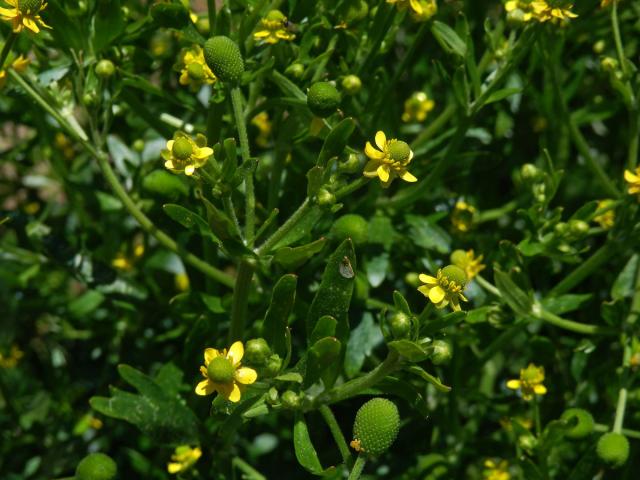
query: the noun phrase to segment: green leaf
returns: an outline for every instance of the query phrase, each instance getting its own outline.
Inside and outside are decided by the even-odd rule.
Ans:
[[[346,347],[344,368],[345,366],[345,372],[348,377],[352,377],[359,373],[367,356],[369,356],[375,347],[382,343],[383,337],[380,328],[374,321],[373,317],[370,313],[365,312],[359,325],[352,330]]]
[[[446,254],[450,252],[451,246],[451,238],[449,234],[439,226],[432,224],[422,216],[412,215],[406,215],[406,220],[410,228],[410,237],[417,246],[430,250],[434,250],[441,254]]]
[[[445,52],[456,55],[462,58],[465,58],[467,49],[465,43],[453,29],[447,25],[439,21],[434,21],[431,30],[432,33]]]
[[[196,232],[202,236],[210,239],[216,243],[220,242],[212,232],[207,222],[198,214],[176,204],[163,204],[163,209],[168,216],[189,230]]]
[[[370,258],[366,264],[366,270],[367,278],[371,286],[375,288],[381,285],[384,281],[389,270],[389,254],[385,252],[381,254]]]
[[[566,480],[592,480],[595,476],[599,468],[599,462],[600,462],[595,450],[595,445],[592,445],[583,455],[571,472]]]
[[[591,294],[566,294],[555,297],[544,298],[541,303],[545,309],[557,315],[559,315],[576,310],[582,306],[582,304],[590,300],[594,296]]]
[[[300,385],[303,381],[303,377],[299,374],[301,373],[293,372],[289,372],[278,376],[273,379],[275,380],[285,382],[289,382],[300,383]]]
[[[314,344],[321,339],[325,337],[335,336],[335,331],[337,324],[336,319],[329,315],[325,315],[320,318],[316,324],[315,328],[311,334],[310,340],[310,344]]]
[[[336,376],[332,372],[336,372],[335,363],[338,362],[341,355],[342,347],[341,342],[334,337],[326,337],[316,342],[309,350],[306,365],[306,372],[303,385],[306,389],[322,377],[326,388],[330,388]],[[324,375],[330,367],[333,367],[328,377]]]
[[[228,138],[223,141],[223,150],[225,156],[221,172],[221,178],[229,182],[233,177],[238,167],[237,146],[234,138]]]
[[[410,308],[408,303],[404,297],[398,290],[393,292],[393,298],[396,309],[404,313],[409,316],[413,315]]]
[[[124,31],[125,24],[121,7],[120,0],[99,0],[94,18],[94,33],[93,40],[94,52],[98,53],[106,47]]]
[[[494,276],[495,282],[505,301],[514,312],[519,315],[525,317],[530,315],[532,307],[532,299],[512,281],[509,275],[496,268],[494,270]]]
[[[485,105],[497,102],[507,98],[512,95],[521,93],[523,88],[515,87],[513,88],[505,88],[494,91],[485,101]]]
[[[462,321],[466,318],[467,314],[466,312],[459,311],[447,314],[443,317],[429,322],[421,328],[421,334],[428,336],[433,334],[439,331],[454,325]]]
[[[634,254],[628,261],[614,282],[611,289],[611,296],[613,300],[619,300],[630,297],[634,294],[635,282],[638,269],[640,266],[640,257],[638,254]]]
[[[310,198],[315,196],[320,189],[323,184],[324,178],[324,168],[319,166],[313,166],[307,173],[307,196]]]
[[[325,473],[321,465],[316,451],[311,441],[305,418],[302,413],[297,413],[294,421],[293,434],[294,451],[297,459],[301,466],[314,475],[323,476]],[[328,470],[334,470],[331,466]]]
[[[387,344],[389,348],[393,350],[411,362],[419,362],[423,361],[429,357],[429,353],[420,345],[412,341],[404,339],[392,341]]]
[[[293,247],[283,247],[277,250],[274,255],[274,261],[287,270],[298,268],[313,256],[322,250],[326,242],[326,238],[320,238],[320,239],[302,246],[291,248]]]
[[[411,373],[419,376],[426,381],[434,386],[437,390],[442,392],[447,393],[451,391],[451,387],[445,385],[436,377],[430,374],[420,367],[415,365],[408,367],[407,371]]]
[[[47,24],[55,26],[50,30],[48,30],[54,39],[55,45],[60,48],[72,49],[77,52],[89,50],[86,42],[89,37],[88,33],[83,29],[88,23],[88,18],[83,18],[83,21],[72,20],[61,6],[60,2],[49,2],[48,6],[43,12],[44,19]]]
[[[68,307],[68,311],[70,315],[76,318],[83,318],[95,311],[105,300],[105,296],[101,293],[95,290],[88,290],[80,296],[69,303]]]
[[[267,342],[276,353],[282,357],[286,354],[286,332],[288,325],[288,318],[294,305],[297,285],[297,276],[292,274],[288,274],[281,277],[275,285],[272,293],[271,302],[264,318],[262,329],[262,334]]]
[[[274,70],[272,73],[271,79],[282,92],[287,96],[297,98],[306,102],[306,94],[296,85],[292,82],[286,77],[278,72]]]
[[[127,365],[119,365],[118,371],[121,377],[128,383],[136,388],[139,393],[135,394],[111,387],[111,398],[95,396],[90,399],[90,403],[93,409],[107,416],[127,421],[138,427],[143,433],[152,437],[160,443],[174,446],[182,444],[198,444],[198,419],[176,394],[174,385],[167,388],[167,383],[175,382],[175,372],[165,372],[158,376],[158,381]]]
[[[339,155],[343,152],[349,139],[355,128],[355,121],[350,117],[344,119],[330,131],[326,138],[318,158],[317,163],[318,166],[322,167],[326,166],[329,159]]]
[[[281,248],[292,244],[309,235],[313,227],[322,216],[323,212],[318,205],[313,205],[301,221],[297,223],[295,227],[290,230],[273,248],[273,250],[277,250]]]

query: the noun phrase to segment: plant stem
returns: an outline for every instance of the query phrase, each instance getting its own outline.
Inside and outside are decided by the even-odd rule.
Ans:
[[[4,69],[4,65],[6,60],[17,37],[17,33],[12,30],[6,40],[2,50],[0,54],[0,70]]]
[[[625,56],[621,37],[620,33],[618,17],[617,12],[617,0],[614,0],[611,11],[611,21],[614,40],[617,55],[620,66],[625,77],[628,77],[628,68],[626,64],[626,56]]]
[[[234,457],[232,461],[233,466],[240,470],[249,476],[252,480],[268,480],[265,476],[261,474],[245,461],[238,457]]]
[[[616,333],[611,329],[606,327],[584,324],[562,318],[538,306],[537,310],[534,303],[534,313],[535,317],[548,323],[564,329],[578,333],[590,335],[595,334],[611,334]]]
[[[248,308],[248,297],[255,267],[252,263],[244,259],[239,262],[238,272],[233,294],[230,331],[229,332],[229,345],[237,340],[242,340],[243,336]]]
[[[494,209],[486,210],[479,212],[477,216],[474,220],[474,224],[478,224],[499,219],[500,218],[514,210],[518,207],[518,201],[513,200],[500,207]]]
[[[255,252],[259,255],[269,253],[272,248],[293,228],[297,225],[297,224],[311,208],[311,203],[308,197],[299,207],[284,224],[279,227]]]
[[[359,454],[349,475],[348,480],[358,480],[363,472],[364,467],[366,463],[366,458],[363,454]]]
[[[640,441],[640,431],[622,428],[619,433],[621,433],[626,436],[630,438],[639,439]],[[594,430],[598,432],[609,432],[610,430],[609,425],[600,424],[595,424]]]
[[[236,214],[231,195],[230,193],[222,195],[222,199],[223,207],[225,211],[232,221],[235,233],[239,238],[243,239],[242,233],[240,229],[239,222]]]
[[[540,413],[539,404],[537,396],[534,395],[534,398],[532,404],[534,420],[535,423],[536,435],[539,439],[542,430],[541,425]]]
[[[328,426],[341,454],[343,460],[346,464],[351,458],[351,454],[348,445],[332,411],[328,406],[322,405],[319,409],[320,413]]]
[[[208,15],[209,23],[209,30],[211,36],[215,33],[216,19],[216,1],[214,0],[207,0]]]
[[[502,295],[498,289],[492,284],[483,277],[480,274],[476,275],[475,279],[480,286],[484,289],[491,293],[495,296],[499,298],[503,297],[502,296]]]
[[[336,191],[335,194],[336,199],[339,200],[348,195],[356,191],[362,187],[368,184],[371,179],[366,177],[362,176]]]
[[[451,103],[445,107],[445,109],[417,136],[411,144],[411,149],[415,151],[426,143],[437,132],[452,118],[455,113],[457,108],[455,104]]]
[[[69,135],[73,138],[91,155],[97,160],[107,182],[124,206],[146,232],[155,237],[160,244],[177,254],[186,262],[207,276],[228,287],[233,287],[234,281],[232,277],[212,266],[198,257],[186,251],[164,232],[157,228],[153,222],[139,209],[118,180],[108,161],[108,156],[103,152],[97,150],[87,139],[86,135],[81,135],[75,128],[71,127],[61,114],[48,103],[15,71],[9,70],[9,75],[47,112],[52,116]]]

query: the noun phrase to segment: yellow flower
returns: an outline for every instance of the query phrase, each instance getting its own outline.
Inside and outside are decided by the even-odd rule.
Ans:
[[[290,41],[294,39],[296,36],[288,31],[288,21],[286,16],[278,10],[271,10],[266,17],[261,20],[261,30],[255,32],[253,36],[255,40],[260,40],[265,43],[270,44],[276,44],[281,40]]]
[[[125,251],[121,251],[116,254],[111,263],[114,268],[125,271],[132,270],[135,264],[144,254],[145,251],[144,240],[141,236],[137,236],[132,243],[133,247],[131,253],[129,254]],[[129,251],[129,248],[125,249]]]
[[[406,168],[413,158],[413,153],[409,146],[406,142],[395,139],[388,140],[382,131],[378,131],[375,136],[375,142],[378,149],[375,149],[370,142],[366,142],[365,153],[370,159],[365,166],[363,175],[369,178],[373,178],[378,177],[385,188],[389,186],[396,176],[408,182],[417,182],[416,177],[409,173]]]
[[[165,162],[164,166],[168,169],[175,173],[180,173],[184,172],[187,176],[192,176],[196,169],[205,165],[208,159],[214,153],[211,148],[206,146],[207,140],[205,136],[201,134],[197,135],[195,141],[185,133],[179,131],[174,135],[174,139],[167,142],[165,150],[162,150],[161,154]]]
[[[35,33],[39,33],[40,29],[39,27],[50,28],[40,17],[39,13],[46,8],[47,3],[42,0],[3,0],[8,4],[14,8],[9,9],[0,7],[0,17],[4,20],[12,22],[12,28],[14,32],[21,32],[25,27]]]
[[[485,470],[483,472],[483,476],[484,480],[510,480],[510,475],[508,471],[508,463],[505,459],[498,462],[491,460],[486,460],[484,463]]]
[[[430,300],[439,309],[443,308],[450,304],[453,311],[461,311],[459,300],[468,301],[462,293],[467,282],[467,277],[465,272],[459,267],[455,265],[449,265],[437,271],[437,277],[424,274],[419,275],[419,281],[425,284],[419,287],[417,290]]]
[[[183,50],[181,57],[181,65],[179,83],[185,86],[190,85],[194,88],[198,88],[203,84],[213,84],[218,80],[207,64],[205,60],[202,48],[198,45],[193,45],[191,48]]]
[[[545,377],[544,368],[530,363],[526,369],[520,369],[520,378],[509,380],[506,385],[508,389],[520,390],[522,397],[525,401],[529,401],[533,399],[535,395],[543,395],[547,393],[547,389],[543,384]]]
[[[175,286],[177,290],[183,292],[188,291],[190,287],[190,283],[189,276],[185,273],[179,273],[174,276],[174,280]]]
[[[174,474],[184,472],[193,466],[202,455],[202,450],[198,447],[192,448],[188,445],[181,445],[176,448],[174,453],[171,457],[172,462],[167,463],[167,469],[170,474]]]
[[[395,4],[400,11],[409,10],[413,19],[417,21],[425,21],[432,17],[437,11],[437,5],[435,0],[387,0],[387,3],[391,4]]]
[[[21,73],[25,71],[30,62],[30,60],[22,55],[21,55],[12,62],[11,66],[16,72]],[[5,86],[7,79],[7,74],[6,70],[0,70],[0,90]]]
[[[599,224],[601,228],[607,230],[612,228],[615,222],[615,204],[614,200],[609,199],[605,199],[598,202],[597,207],[596,213],[602,211],[604,212],[597,214],[599,215],[594,216],[593,221]]]
[[[423,122],[426,118],[428,113],[434,108],[435,104],[433,100],[429,99],[426,93],[420,91],[412,94],[404,103],[404,112],[402,115],[402,121],[406,123],[411,122]]]
[[[253,384],[257,378],[257,374],[255,370],[247,367],[241,367],[241,361],[244,354],[244,348],[242,342],[236,341],[230,348],[228,353],[226,349],[221,352],[212,348],[205,349],[204,354],[204,361],[205,365],[200,367],[200,370],[205,379],[196,386],[195,393],[202,396],[211,394],[217,392],[231,402],[237,402],[240,400],[242,391],[245,385]]]
[[[635,173],[629,170],[625,170],[624,175],[624,179],[629,185],[628,190],[628,194],[633,195],[640,194],[640,166],[635,168]],[[640,202],[640,195],[638,198]]]
[[[251,124],[257,127],[259,131],[259,134],[256,139],[256,144],[262,148],[266,148],[269,143],[269,138],[271,134],[272,129],[272,125],[269,119],[269,114],[265,111],[258,113],[251,121]]]
[[[458,201],[455,206],[451,216],[451,222],[455,230],[463,233],[468,232],[472,228],[474,217],[477,211],[477,209],[471,205],[463,201]]]
[[[16,367],[20,359],[24,356],[24,352],[16,345],[12,345],[9,353],[6,357],[0,352],[0,368],[5,369],[10,369]]]
[[[465,271],[468,281],[470,281],[481,271],[487,267],[481,263],[484,258],[482,254],[475,258],[474,250],[472,249],[467,251],[461,250],[456,250],[452,253],[450,258],[452,263],[453,264],[461,268]]]
[[[533,20],[543,23],[549,21],[560,22],[578,17],[571,11],[572,5],[568,5],[567,8],[560,8],[556,6],[549,5],[546,0],[536,0],[528,2],[520,0],[510,0],[505,3],[505,9],[511,18],[527,22]]]

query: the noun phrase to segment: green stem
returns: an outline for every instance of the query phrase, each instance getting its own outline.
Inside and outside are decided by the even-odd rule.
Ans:
[[[328,44],[324,52],[332,52],[329,54],[324,56],[322,60],[318,64],[311,79],[311,84],[315,83],[321,78],[324,73],[326,65],[330,59],[332,54],[335,49],[335,46],[339,38],[339,35],[333,35]]]
[[[319,409],[320,413],[328,426],[342,456],[343,462],[347,463],[351,458],[351,453],[343,434],[339,426],[333,413],[329,407],[323,404]]]
[[[500,292],[495,286],[478,274],[479,275],[476,275],[475,279],[480,286],[495,296],[501,299],[502,295]]]
[[[216,21],[216,1],[214,0],[207,0],[208,15],[209,23],[209,29],[210,35],[214,35],[215,31]]]
[[[231,91],[231,97],[236,126],[238,133],[242,160],[244,164],[249,161],[250,157],[249,145],[242,103],[243,103],[241,91],[239,87],[234,87]],[[245,177],[245,235],[248,246],[251,247],[254,241],[255,221],[255,197],[253,177],[253,170]]]
[[[336,199],[339,200],[348,195],[356,191],[364,186],[368,184],[371,179],[366,177],[362,176],[336,191],[335,194]]]
[[[240,228],[238,219],[236,214],[231,195],[230,193],[222,195],[222,199],[223,207],[225,211],[232,221],[235,233],[239,238],[242,238],[242,234]]]
[[[243,259],[240,262],[234,290],[232,303],[231,322],[229,334],[229,344],[237,340],[242,340],[244,331],[248,307],[248,297],[255,267],[253,263]]]
[[[245,461],[238,457],[234,457],[232,461],[233,466],[234,466],[239,470],[248,475],[248,478],[251,478],[253,480],[268,480],[265,476],[261,474]]]
[[[233,287],[234,281],[232,277],[212,266],[198,257],[186,251],[181,247],[170,237],[162,231],[158,229],[155,225],[136,205],[120,183],[110,165],[106,154],[95,149],[89,141],[75,129],[69,125],[59,112],[48,103],[15,71],[9,69],[9,75],[46,111],[54,117],[61,127],[65,129],[69,135],[82,145],[85,150],[97,160],[107,182],[128,211],[138,222],[145,231],[156,238],[161,245],[179,255],[186,262],[207,276],[228,287]]]
[[[272,248],[290,231],[295,227],[298,223],[308,212],[311,208],[311,202],[307,197],[304,202],[300,206],[283,225],[274,232],[261,246],[257,248],[256,253],[259,255],[269,253]]]
[[[536,432],[536,436],[539,438],[542,430],[541,425],[540,413],[539,404],[537,396],[534,395],[532,406]]]
[[[588,335],[599,334],[611,334],[615,333],[612,329],[605,327],[584,324],[562,318],[544,309],[538,304],[534,304],[534,316],[538,319],[563,329],[574,332]]]
[[[622,428],[619,433],[621,433],[626,436],[630,438],[639,439],[640,441],[640,431],[630,429],[626,429]],[[601,424],[595,424],[594,430],[598,432],[609,432],[611,428],[607,425]]]
[[[619,63],[625,78],[628,78],[628,68],[626,64],[626,56],[625,56],[621,37],[620,33],[618,17],[617,12],[617,0],[613,0],[613,5],[611,11],[611,21],[616,51],[618,58]]]
[[[4,69],[4,65],[6,60],[17,37],[17,33],[12,30],[6,40],[1,53],[0,54],[0,70]]]
[[[479,212],[474,221],[475,224],[478,224],[499,219],[500,218],[516,209],[518,206],[518,201],[513,200],[498,208],[483,211]]]
[[[548,296],[552,297],[561,295],[569,291],[579,284],[593,272],[601,267],[605,263],[615,254],[619,252],[620,245],[613,242],[608,242],[597,250],[594,254],[572,271],[549,292]]]
[[[412,150],[416,150],[421,147],[431,138],[444,126],[448,123],[455,113],[457,108],[453,103],[446,106],[444,110],[418,135],[410,145]]]
[[[364,467],[366,463],[366,458],[363,454],[359,454],[349,475],[348,480],[358,480],[363,472]]]

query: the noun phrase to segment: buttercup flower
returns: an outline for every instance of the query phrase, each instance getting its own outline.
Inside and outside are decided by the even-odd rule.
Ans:
[[[391,4],[395,4],[400,11],[409,10],[413,19],[417,21],[425,21],[432,17],[437,11],[437,4],[435,0],[387,0],[387,3]]]
[[[510,17],[514,19],[526,22],[534,20],[543,23],[549,21],[559,22],[575,18],[578,16],[571,11],[572,5],[569,5],[565,8],[550,5],[544,0],[534,0],[529,2],[521,0],[510,0],[505,3],[505,9]]]
[[[205,136],[201,134],[197,135],[195,141],[185,133],[179,131],[174,135],[174,139],[167,142],[165,150],[162,150],[161,155],[165,161],[165,167],[175,173],[180,173],[184,172],[187,176],[192,176],[196,169],[205,165],[209,157],[213,154],[213,150],[207,146],[207,140]]]
[[[612,228],[615,222],[615,202],[610,199],[605,199],[598,202],[597,207],[596,213],[599,211],[604,210],[604,212],[597,215],[593,218],[593,221],[599,224],[601,228],[607,230]]]
[[[29,64],[30,60],[22,55],[18,56],[11,64],[11,68],[20,73],[24,72]],[[0,70],[0,90],[6,85],[7,78],[7,74],[6,70]]]
[[[0,351],[0,368],[5,369],[15,368],[17,365],[20,359],[24,356],[24,352],[16,345],[12,345],[10,351],[7,356],[3,355]]]
[[[262,29],[253,34],[255,40],[260,40],[268,44],[277,44],[280,40],[289,41],[294,39],[295,35],[288,31],[288,21],[285,15],[278,10],[272,10],[260,21]]]
[[[468,281],[470,281],[481,271],[487,267],[482,263],[483,255],[475,257],[474,250],[472,249],[467,251],[461,250],[455,250],[450,257],[452,263],[465,271]]]
[[[463,201],[458,201],[455,206],[451,216],[451,222],[455,230],[456,230],[462,233],[468,232],[473,226],[473,220],[476,213],[477,209],[471,205]]]
[[[25,27],[35,33],[39,33],[40,29],[39,27],[50,28],[40,17],[39,13],[46,8],[47,3],[42,0],[3,0],[13,8],[4,8],[0,7],[0,16],[3,20],[12,22],[12,28],[14,32],[21,32]]]
[[[182,66],[180,72],[179,83],[182,85],[190,85],[194,88],[198,88],[203,84],[213,84],[218,80],[207,64],[205,60],[202,48],[198,45],[194,45],[182,52],[181,61]]]
[[[171,474],[181,473],[192,467],[202,455],[200,447],[192,448],[188,445],[181,445],[176,448],[174,453],[171,457],[172,461],[167,464],[167,471]]]
[[[269,138],[271,134],[272,129],[272,125],[269,119],[269,114],[265,111],[258,113],[251,121],[251,124],[257,127],[259,133],[255,141],[257,145],[263,148],[268,147],[269,143]]]
[[[420,91],[412,94],[404,103],[404,112],[402,115],[402,121],[406,123],[411,122],[423,122],[426,118],[429,112],[434,108],[435,104],[433,100],[429,99],[426,93]]]
[[[242,342],[236,341],[230,348],[228,353],[226,349],[221,352],[213,348],[207,348],[204,352],[204,361],[205,365],[200,367],[200,370],[205,379],[196,386],[195,393],[202,396],[211,394],[217,392],[231,402],[238,402],[241,397],[242,388],[246,385],[253,384],[257,378],[257,374],[255,370],[247,367],[241,367],[241,361],[244,354],[244,348]]]
[[[453,311],[460,311],[460,300],[464,301],[468,301],[462,293],[467,282],[467,277],[465,272],[459,267],[455,265],[449,265],[437,271],[437,277],[424,274],[419,275],[419,281],[425,284],[419,287],[417,290],[430,300],[439,309],[443,308],[450,304]]]
[[[633,195],[640,194],[640,166],[635,168],[635,173],[629,170],[625,170],[624,177],[625,181],[629,184],[628,189],[628,194]],[[638,198],[640,202],[640,195]]]
[[[395,139],[388,140],[382,131],[378,131],[375,136],[376,149],[367,141],[364,152],[370,159],[365,166],[363,175],[369,178],[373,178],[378,177],[385,188],[389,186],[396,176],[408,182],[417,182],[416,177],[409,173],[406,168],[413,158],[413,153],[409,146],[406,142]]]
[[[545,377],[544,368],[530,363],[526,369],[520,369],[520,378],[509,380],[506,385],[508,389],[520,390],[522,397],[525,401],[529,401],[533,399],[535,395],[543,395],[547,393],[547,389],[543,384]]]
[[[498,462],[489,459],[484,462],[485,469],[483,472],[483,476],[484,480],[510,480],[510,475],[508,471],[508,462],[505,460],[501,460]]]

